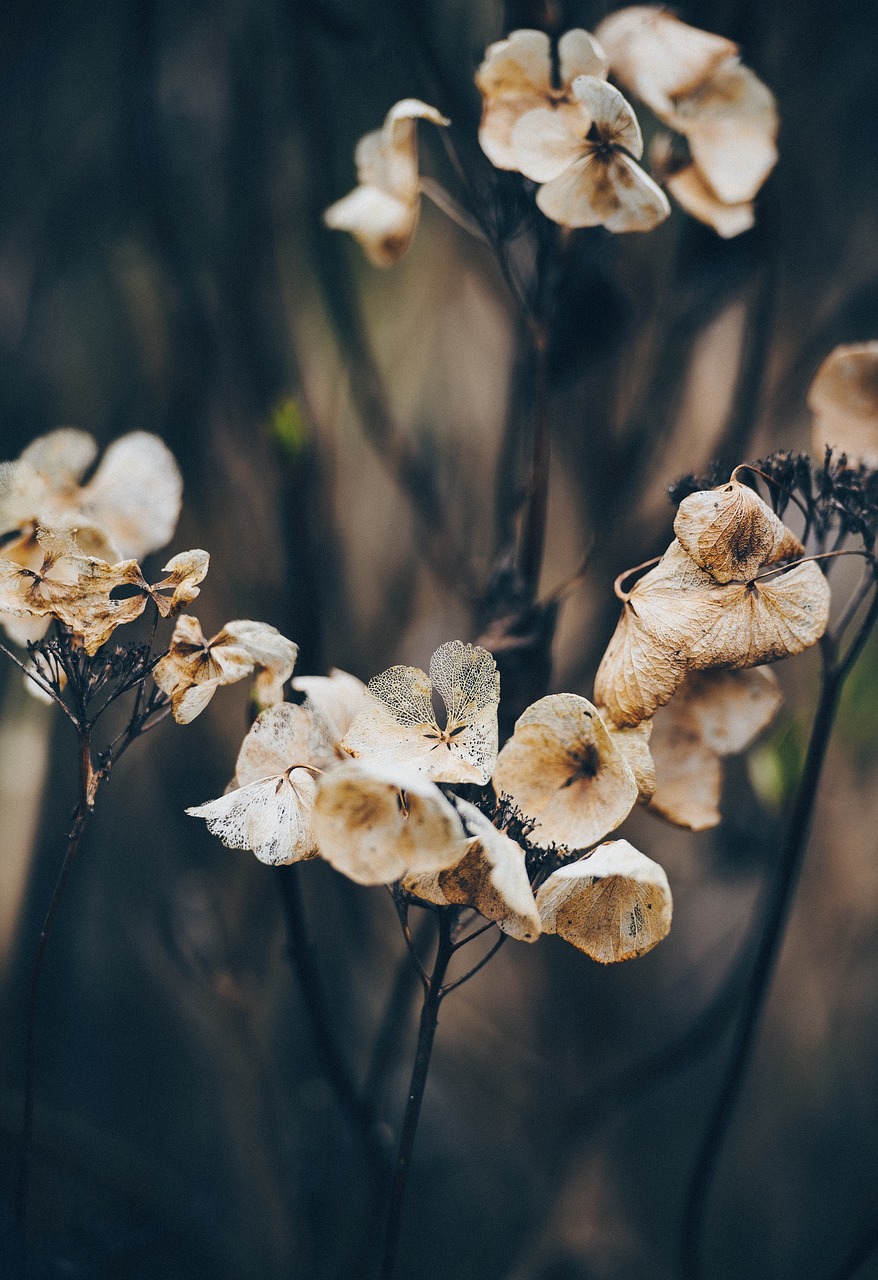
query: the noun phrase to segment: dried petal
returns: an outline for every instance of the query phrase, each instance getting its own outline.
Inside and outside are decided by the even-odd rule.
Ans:
[[[274,627],[265,623],[248,620],[239,620],[225,624],[223,630],[228,637],[250,655],[257,673],[253,689],[253,699],[261,709],[283,702],[283,687],[292,674],[298,654],[298,646],[284,636]]]
[[[641,131],[632,107],[618,90],[606,81],[594,76],[581,76],[575,80],[572,87],[573,95],[584,108],[593,121],[595,128],[603,144],[623,149],[637,161],[642,156],[643,146]]]
[[[671,194],[687,213],[709,226],[720,236],[725,239],[733,238],[751,229],[755,221],[753,202],[727,204],[722,202],[708,185],[695,165],[691,164],[665,177],[664,182]]]
[[[292,681],[294,689],[306,695],[306,706],[314,717],[322,722],[327,740],[332,743],[334,755],[343,756],[340,744],[363,705],[366,686],[355,676],[337,669],[331,669],[328,676],[310,676],[298,677]]]
[[[506,38],[489,46],[474,79],[483,97],[483,114],[479,132],[479,143],[493,165],[503,169],[515,169],[517,165],[511,143],[512,128],[527,111],[547,104],[552,95],[550,38],[542,32],[533,30],[516,30]]]
[[[492,779],[496,794],[506,793],[537,826],[528,837],[529,844],[544,848],[556,845],[571,849],[584,849],[602,839],[622,822],[638,799],[638,787],[632,768],[612,740],[595,706],[575,694],[563,693],[542,698],[527,709],[517,722],[513,735],[500,752]]]
[[[138,430],[121,437],[108,447],[93,477],[81,492],[78,505],[85,519],[104,530],[112,541],[119,557],[140,559],[168,544],[173,537],[181,509],[183,481],[174,456],[159,436]]]
[[[404,876],[435,872],[457,864],[466,852],[465,834],[459,816],[437,787],[416,771],[375,762],[355,760],[337,766],[319,780],[314,809],[314,828],[320,853],[332,866],[360,884],[392,883]]]
[[[603,709],[598,708],[599,713],[603,719],[611,740],[624,757],[633,772],[638,789],[639,799],[643,801],[648,800],[656,790],[656,769],[650,748],[653,720],[645,720],[636,725],[628,727],[621,727],[614,724],[611,717]]]
[[[608,963],[630,959],[647,952],[667,935],[671,926],[672,900],[666,874],[660,866],[622,839],[600,845],[589,857],[556,870],[539,889],[536,900],[544,932],[557,934],[599,962]]]
[[[815,456],[821,457],[827,445],[846,454],[851,466],[862,464],[871,468],[878,468],[878,340],[864,343],[838,346],[823,361],[813,379],[808,392],[808,404],[814,415],[812,448]]]
[[[20,461],[58,487],[76,485],[97,457],[98,448],[95,439],[86,431],[76,428],[60,428],[36,439],[27,446],[20,456]]]
[[[162,572],[168,575],[150,587],[141,578],[146,594],[153,599],[162,617],[173,617],[200,594],[200,584],[206,576],[209,565],[209,553],[197,549],[177,554],[164,566]]]
[[[681,546],[697,565],[721,583],[754,576],[763,565],[804,555],[805,548],[762,499],[751,489],[733,480],[715,489],[692,493],[681,502],[674,524],[674,531]]]
[[[279,703],[262,712],[253,723],[243,741],[236,764],[235,779],[237,785],[242,787],[264,778],[276,778],[295,768],[308,767],[317,771],[321,770],[327,755],[327,748],[322,728],[305,707],[289,703]]]
[[[231,791],[211,802],[185,810],[189,815],[204,818],[210,831],[228,847],[252,850],[260,861],[272,865],[287,864],[317,856],[311,821],[316,784],[313,774],[303,769],[293,769],[277,777],[267,777]]]

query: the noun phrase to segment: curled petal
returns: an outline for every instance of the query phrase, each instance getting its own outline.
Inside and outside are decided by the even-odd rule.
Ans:
[[[665,178],[665,184],[678,204],[691,216],[709,226],[722,238],[731,239],[751,229],[756,221],[752,202],[728,204],[722,202],[708,185],[695,165],[691,164]]]
[[[399,261],[408,251],[416,229],[418,218],[418,204],[405,203],[393,195],[373,186],[362,186],[356,188],[348,195],[328,208],[324,214],[324,222],[331,228],[349,231],[360,244],[370,261],[378,267],[389,267]]]
[[[556,870],[539,889],[536,900],[544,932],[557,934],[599,962],[610,963],[630,959],[647,952],[666,936],[670,929],[672,913],[671,891],[664,870],[623,839],[600,845],[589,857]]]
[[[206,576],[209,565],[209,553],[202,550],[192,550],[175,555],[162,569],[167,576],[149,588],[149,594],[157,606],[162,617],[171,617],[175,615],[200,594],[200,584]]]
[[[735,480],[724,485],[691,494],[681,502],[674,523],[674,531],[681,546],[697,564],[720,583],[753,576],[764,565],[803,555],[806,549],[763,500],[751,489]]]
[[[274,627],[264,623],[248,620],[241,620],[227,623],[223,630],[230,639],[248,653],[257,670],[253,694],[255,700],[260,707],[265,708],[283,701],[283,687],[292,674],[298,653],[298,646],[284,636]]]

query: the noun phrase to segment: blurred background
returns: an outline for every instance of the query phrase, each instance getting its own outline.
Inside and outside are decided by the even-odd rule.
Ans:
[[[142,0],[6,5],[0,42],[0,435],[4,459],[56,425],[82,425],[103,443],[136,428],[163,436],[185,475],[185,509],[171,551],[207,547],[213,566],[195,610],[207,635],[237,616],[266,620],[300,643],[299,674],[340,666],[365,679],[396,661],[424,666],[440,641],[475,638],[498,619],[494,586],[521,500],[533,388],[519,320],[493,256],[425,201],[413,252],[389,274],[370,268],[350,239],[321,227],[320,212],[354,186],[353,147],[399,97],[418,96],[446,113],[469,182],[499,227],[519,230],[523,255],[535,235],[518,181],[493,172],[474,141],[481,106],[472,78],[486,45],[517,26],[594,28],[607,9],[598,4],[445,0],[229,0],[200,4]],[[368,1164],[335,1102],[290,962],[278,873],[222,846],[182,810],[221,793],[247,725],[246,691],[226,689],[191,727],[166,724],[130,752],[102,796],[48,952],[40,1007],[32,1232],[36,1275],[181,1280],[368,1277],[382,1228]],[[779,99],[781,161],[758,200],[756,229],[726,243],[679,211],[650,236],[576,235],[554,286],[548,380],[553,463],[542,601],[588,567],[563,598],[551,653],[550,687],[586,694],[616,617],[612,578],[666,546],[673,514],[666,487],[679,473],[809,445],[808,380],[834,344],[878,337],[876,35],[868,5],[719,0],[679,7],[686,21],[732,38]],[[695,836],[638,812],[623,833],[668,870],[676,902],[672,936],[640,962],[603,970],[555,938],[508,946],[444,1006],[410,1187],[399,1276],[412,1280],[604,1280],[672,1277],[684,1188],[724,1061],[741,944],[774,860],[813,710],[818,666],[812,653],[780,668],[787,705],[753,759],[728,766],[721,828]],[[878,737],[875,645],[855,672],[835,736],[805,869],[752,1069],[710,1201],[705,1274],[715,1277],[829,1277],[873,1217],[878,1179]],[[0,1174],[7,1207],[14,1187],[22,1089],[24,997],[36,937],[60,862],[77,780],[70,726],[28,697],[7,663],[2,684],[0,922]],[[336,1033],[356,1079],[379,1074],[380,1139],[393,1147],[413,1053],[414,1000],[392,901],[311,863],[295,870]],[[554,614],[523,611],[519,671],[539,695]],[[421,168],[463,197],[440,137],[421,129]],[[878,1276],[878,1256],[856,1274]]]

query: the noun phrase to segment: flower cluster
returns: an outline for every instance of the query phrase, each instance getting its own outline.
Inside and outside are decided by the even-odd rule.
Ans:
[[[472,907],[512,937],[532,942],[542,933],[555,932],[604,963],[643,954],[668,933],[672,898],[663,869],[622,840],[606,841],[639,799],[650,794],[654,779],[647,745],[649,728],[621,729],[607,723],[593,703],[570,693],[541,698],[521,716],[509,741],[498,751],[499,678],[492,655],[478,646],[452,640],[435,651],[428,673],[410,666],[394,666],[364,686],[345,672],[293,681],[304,702],[274,706],[259,716],[243,741],[231,787],[224,796],[190,810],[230,847],[250,849],[265,863],[290,863],[319,855],[359,884],[393,884],[412,901]],[[437,715],[434,698],[444,703],[445,715]]]

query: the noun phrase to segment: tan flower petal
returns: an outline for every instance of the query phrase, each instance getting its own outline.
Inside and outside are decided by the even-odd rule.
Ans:
[[[206,709],[218,688],[222,685],[224,681],[216,679],[175,689],[171,696],[174,720],[180,724],[189,724]]]
[[[672,107],[674,100],[691,92],[708,79],[719,65],[739,51],[731,40],[692,27],[675,18],[666,9],[650,6],[631,6],[611,14],[599,24],[596,35],[606,53],[612,74],[638,98],[659,113]]]
[[[262,712],[253,723],[244,739],[236,762],[235,779],[238,786],[246,786],[261,779],[283,775],[291,768],[305,766],[320,770],[322,760],[326,759],[326,746],[322,730],[306,707],[289,703],[279,703]]]
[[[501,169],[517,169],[511,142],[511,133],[514,126],[524,113],[537,107],[547,105],[552,96],[550,40],[545,33],[533,30],[516,30],[506,38],[489,46],[482,64],[476,74],[476,84],[483,96],[483,114],[479,132],[479,142],[492,164]]]
[[[687,213],[709,226],[723,239],[733,238],[751,229],[756,221],[752,202],[729,204],[723,203],[706,183],[695,165],[691,164],[665,177],[664,182],[674,198]]]
[[[569,30],[561,36],[558,42],[558,55],[561,86],[570,87],[576,78],[582,75],[604,78],[607,68],[607,57],[598,40],[588,32],[580,28]]]
[[[544,848],[554,845],[580,850],[599,841],[622,822],[638,799],[638,788],[632,768],[612,740],[596,708],[588,700],[567,692],[542,698],[527,709],[517,722],[513,735],[500,752],[492,779],[496,794],[506,793],[537,826],[527,839],[534,846]]]
[[[77,574],[76,581],[58,593],[53,611],[82,641],[88,655],[93,656],[110,637],[117,627],[135,620],[144,610],[148,596],[148,589],[136,560],[128,560],[112,565],[95,558],[80,556],[75,559]],[[134,587],[136,592],[123,598],[113,598],[112,593],[121,587]]]
[[[758,668],[744,671],[694,672],[688,676],[671,702],[655,714],[651,749],[656,763],[657,785],[650,807],[674,824],[698,831],[718,825],[722,776],[720,757],[744,752],[775,716],[782,700],[776,679],[768,669]]]
[[[274,627],[265,623],[248,620],[238,620],[226,624],[223,629],[227,637],[249,654],[257,670],[253,693],[254,701],[263,709],[283,701],[283,687],[292,674],[298,653],[298,646],[284,636]]]
[[[306,695],[306,705],[314,716],[323,723],[327,740],[331,742],[335,753],[363,705],[366,686],[355,676],[337,669],[332,669],[327,676],[307,676],[295,678],[292,683],[294,689]]]
[[[162,617],[166,618],[174,616],[200,594],[200,584],[206,576],[209,566],[209,554],[205,551],[196,549],[177,554],[162,569],[167,576],[147,589],[148,594],[154,601]]]
[[[523,113],[511,131],[511,152],[517,170],[535,182],[545,183],[557,178],[583,155],[587,135],[591,126],[591,118],[578,103],[562,111],[542,107]]]
[[[57,486],[75,485],[96,459],[98,449],[96,441],[88,432],[77,428],[61,428],[36,439],[22,452],[19,460]]]
[[[154,434],[138,431],[122,436],[108,447],[93,477],[81,492],[78,507],[84,517],[107,533],[119,558],[142,558],[168,544],[174,535],[182,503],[182,477],[173,455],[163,441]]]
[[[577,78],[572,85],[573,95],[585,108],[603,142],[624,149],[636,160],[642,156],[643,148],[642,134],[632,107],[618,89],[599,77],[586,75]]]
[[[546,216],[562,225],[573,228],[602,225],[614,233],[651,230],[670,215],[670,206],[663,192],[636,163],[620,152],[603,156],[590,143],[585,145],[592,149],[556,178],[540,188],[536,198],[537,205]]]
[[[653,725],[653,720],[646,720],[628,728],[615,725],[608,713],[598,708],[611,739],[632,770],[638,789],[639,799],[643,801],[648,800],[656,789],[656,768],[650,749],[650,743]]]
[[[699,567],[710,573],[713,578],[722,583],[755,575],[763,565],[804,555],[806,549],[770,508],[753,490],[733,479],[725,485],[691,494],[681,502],[674,524],[674,531],[681,546]]]
[[[378,267],[389,267],[399,261],[409,249],[418,221],[418,204],[410,205],[377,187],[362,186],[356,188],[348,195],[328,208],[324,214],[324,221],[330,228],[349,231],[359,243],[371,262]]]
[[[589,857],[555,871],[539,889],[536,900],[544,932],[557,934],[599,962],[608,963],[630,959],[647,952],[667,935],[671,926],[672,900],[666,874],[660,866],[622,839],[601,845]]]
[[[295,769],[278,777],[268,777],[231,791],[211,802],[185,810],[189,815],[204,818],[210,831],[228,847],[251,850],[260,861],[272,865],[288,864],[316,856],[311,817],[316,786],[313,776],[306,770]]]
[[[658,185],[632,160],[626,155],[616,153],[608,165],[607,174],[615,194],[618,206],[616,212],[607,218],[604,224],[612,233],[649,232],[670,216],[671,209],[667,198]]]
[[[413,770],[356,760],[338,765],[319,780],[314,809],[314,829],[320,854],[343,874],[362,884],[392,883],[405,875],[435,872],[457,864],[466,851],[465,834],[459,816],[437,787]]]
[[[443,768],[443,774],[453,772],[455,776],[443,776],[434,772],[433,780],[454,782],[471,781],[484,785],[489,779],[497,757],[498,743],[497,711],[500,694],[500,679],[494,657],[482,647],[451,640],[440,646],[431,657],[430,675],[445,704],[447,713],[445,750],[455,757],[455,766]]]
[[[403,884],[408,891],[429,902],[470,906],[495,923],[508,935],[529,942],[535,941],[540,934],[540,922],[526,868],[524,852],[512,839],[495,828],[480,811],[466,801],[455,799],[455,806],[472,836],[467,842],[467,853],[455,867],[428,876],[408,877]]]
[[[846,454],[851,465],[863,464],[871,468],[878,468],[878,340],[864,343],[838,346],[823,361],[813,379],[808,392],[808,404],[814,415],[812,452],[819,459],[827,445]]]

